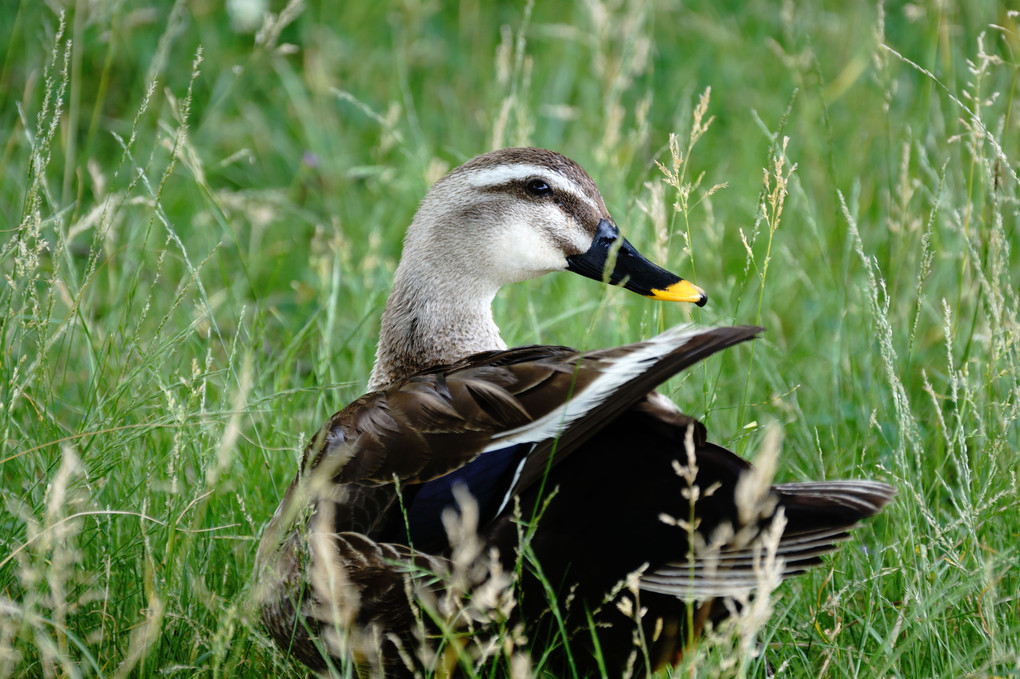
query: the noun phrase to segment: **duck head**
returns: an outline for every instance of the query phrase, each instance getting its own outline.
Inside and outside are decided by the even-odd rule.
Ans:
[[[424,198],[405,236],[404,248],[383,317],[376,363],[369,386],[372,390],[422,369],[453,362],[476,352],[506,348],[491,314],[491,301],[501,286],[563,270],[622,287],[654,299],[705,304],[708,296],[698,287],[649,261],[621,235],[592,179],[577,163],[553,151],[535,148],[508,148],[481,155],[460,166],[435,183]]]
[[[702,289],[649,261],[622,235],[609,213],[595,183],[577,163],[554,151],[536,148],[506,148],[479,156],[450,172],[430,189],[408,231],[401,264],[432,260],[446,274],[476,287],[493,288],[565,269],[654,299],[705,304],[708,297]]]

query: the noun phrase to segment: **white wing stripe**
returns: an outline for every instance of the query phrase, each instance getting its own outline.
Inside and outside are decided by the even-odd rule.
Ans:
[[[555,438],[611,395],[622,385],[640,375],[647,369],[647,365],[680,348],[693,338],[713,329],[711,328],[696,328],[686,325],[673,328],[649,340],[635,350],[616,360],[581,392],[543,417],[515,429],[504,432],[493,440],[482,452],[488,452],[523,443],[535,443]]]

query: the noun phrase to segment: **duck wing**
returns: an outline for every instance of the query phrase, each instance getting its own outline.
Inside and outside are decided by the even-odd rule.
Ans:
[[[387,529],[374,534],[382,539],[411,542],[424,549],[440,550],[446,543],[441,517],[445,507],[454,506],[453,487],[463,483],[478,503],[483,525],[505,508],[512,496],[541,480],[548,471],[629,408],[642,401],[661,382],[712,353],[756,336],[762,329],[754,327],[698,328],[681,325],[649,340],[611,349],[583,352],[559,346],[531,346],[474,355],[451,365],[433,368],[366,395],[333,416],[308,446],[303,468],[340,484],[400,486],[407,522],[392,520]],[[363,525],[337,526],[338,530],[363,530]],[[695,425],[703,439],[703,428],[688,417],[685,421]]]
[[[481,455],[522,444],[536,446],[518,480],[517,487],[533,484],[554,448],[562,456],[598,432],[622,412],[644,399],[657,384],[714,352],[758,335],[760,327],[702,328],[680,326],[646,341],[615,348],[581,353],[564,347],[536,346],[479,354],[452,365],[427,370],[360,398],[332,417],[307,447],[303,469],[315,469],[330,459],[327,469],[338,483],[370,484],[421,484],[452,472]]]

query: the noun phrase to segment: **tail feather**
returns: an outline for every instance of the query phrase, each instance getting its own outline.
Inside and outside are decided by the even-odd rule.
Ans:
[[[781,578],[785,579],[799,574],[821,562],[821,557],[849,539],[851,530],[862,520],[879,512],[895,495],[895,489],[887,484],[870,481],[826,481],[779,484],[772,488],[787,522],[775,553]],[[717,597],[731,597],[749,593],[761,586],[764,548],[759,538],[745,544],[724,546],[714,552],[709,549],[693,555],[695,559],[666,564],[641,577],[641,590],[675,596],[687,600],[705,600]]]
[[[895,497],[896,490],[889,485],[879,482],[863,480],[841,480],[835,481],[794,482],[774,485],[772,489],[778,496],[789,513],[791,507],[802,508],[806,511],[820,511],[833,514],[845,514],[850,521],[855,522],[876,514]]]

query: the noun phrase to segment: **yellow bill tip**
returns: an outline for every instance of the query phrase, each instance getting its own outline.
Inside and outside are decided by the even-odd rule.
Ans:
[[[707,302],[707,295],[704,290],[686,280],[681,279],[677,282],[670,285],[663,289],[652,289],[652,294],[648,295],[650,298],[663,301],[687,302],[702,306]]]

